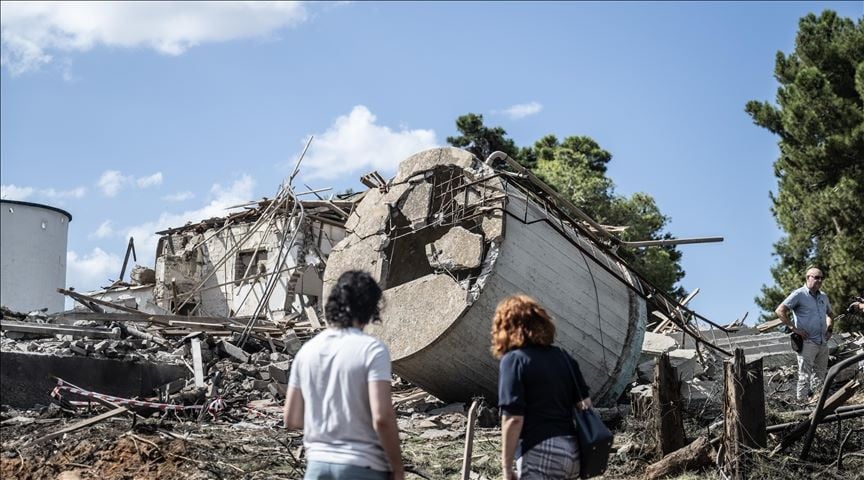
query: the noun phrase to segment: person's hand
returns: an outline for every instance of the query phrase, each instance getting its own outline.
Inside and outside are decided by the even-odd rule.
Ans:
[[[809,335],[807,331],[803,329],[795,327],[792,327],[792,331],[800,336],[804,339],[806,340],[809,336]]]
[[[503,476],[504,480],[518,480],[518,476],[516,472],[512,469],[507,468],[509,469],[504,469]]]
[[[593,405],[590,397],[588,397],[578,402],[577,403],[576,405],[579,410],[587,410],[593,407]]]

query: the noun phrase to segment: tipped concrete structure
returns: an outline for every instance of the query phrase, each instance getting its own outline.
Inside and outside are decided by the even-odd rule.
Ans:
[[[324,277],[324,299],[342,272],[355,268],[371,272],[385,290],[381,324],[372,326],[369,332],[383,339],[390,347],[394,372],[446,401],[466,400],[481,394],[493,402],[497,397],[498,363],[489,353],[491,320],[498,302],[510,295],[524,292],[539,301],[553,317],[557,327],[556,342],[578,359],[595,401],[616,400],[631,378],[640,355],[646,321],[646,301],[637,293],[641,287],[626,265],[607,255],[593,239],[589,230],[562,215],[541,196],[505,172],[496,171],[466,151],[453,148],[439,148],[417,153],[402,162],[394,179],[387,186],[369,190],[346,221],[347,236],[331,251]]]

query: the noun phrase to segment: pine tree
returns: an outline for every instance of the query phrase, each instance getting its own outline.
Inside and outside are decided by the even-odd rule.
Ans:
[[[851,296],[864,294],[864,19],[858,18],[857,23],[826,10],[819,16],[810,14],[800,19],[794,52],[788,55],[778,52],[776,57],[775,76],[780,85],[777,91],[776,106],[767,102],[749,101],[745,108],[756,124],[779,136],[780,155],[773,165],[778,184],[776,195],[772,194],[772,212],[785,236],[775,244],[776,264],[770,269],[776,284],[763,287],[757,302],[764,310],[763,319],[773,318],[773,311],[790,291],[804,284],[804,271],[811,265],[821,266],[826,274],[823,290],[828,294],[836,313],[842,313]],[[864,324],[859,320],[842,323],[840,328],[860,330]]]

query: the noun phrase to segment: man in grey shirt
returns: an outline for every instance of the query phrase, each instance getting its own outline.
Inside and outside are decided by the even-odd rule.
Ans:
[[[824,277],[822,270],[812,266],[806,271],[805,285],[795,290],[779,305],[775,311],[781,321],[804,339],[801,351],[797,353],[799,372],[796,393],[797,401],[804,401],[823,384],[826,375],[828,360],[828,349],[827,342],[832,334],[832,312],[828,296],[820,290]],[[794,316],[794,324],[788,317],[790,310]]]

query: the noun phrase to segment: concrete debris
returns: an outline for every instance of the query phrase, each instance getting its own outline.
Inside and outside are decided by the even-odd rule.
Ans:
[[[156,274],[155,270],[139,265],[135,265],[130,273],[130,277],[133,283],[137,285],[145,285],[154,284],[156,281]]]
[[[690,380],[704,373],[705,369],[699,362],[696,350],[688,349],[678,349],[665,352],[669,355],[672,366],[676,368],[680,380],[685,381]],[[650,382],[653,378],[653,374],[656,363],[656,359],[652,359],[640,364],[637,368],[639,380],[645,382]]]
[[[436,269],[443,269],[449,271],[471,269],[479,267],[482,261],[483,253],[483,237],[478,234],[474,234],[461,227],[455,227],[438,240],[426,245],[426,255],[430,265]]]
[[[645,332],[642,348],[643,356],[648,355],[658,357],[663,353],[665,353],[675,349],[678,347],[678,342],[674,339],[667,335],[650,332]]]

